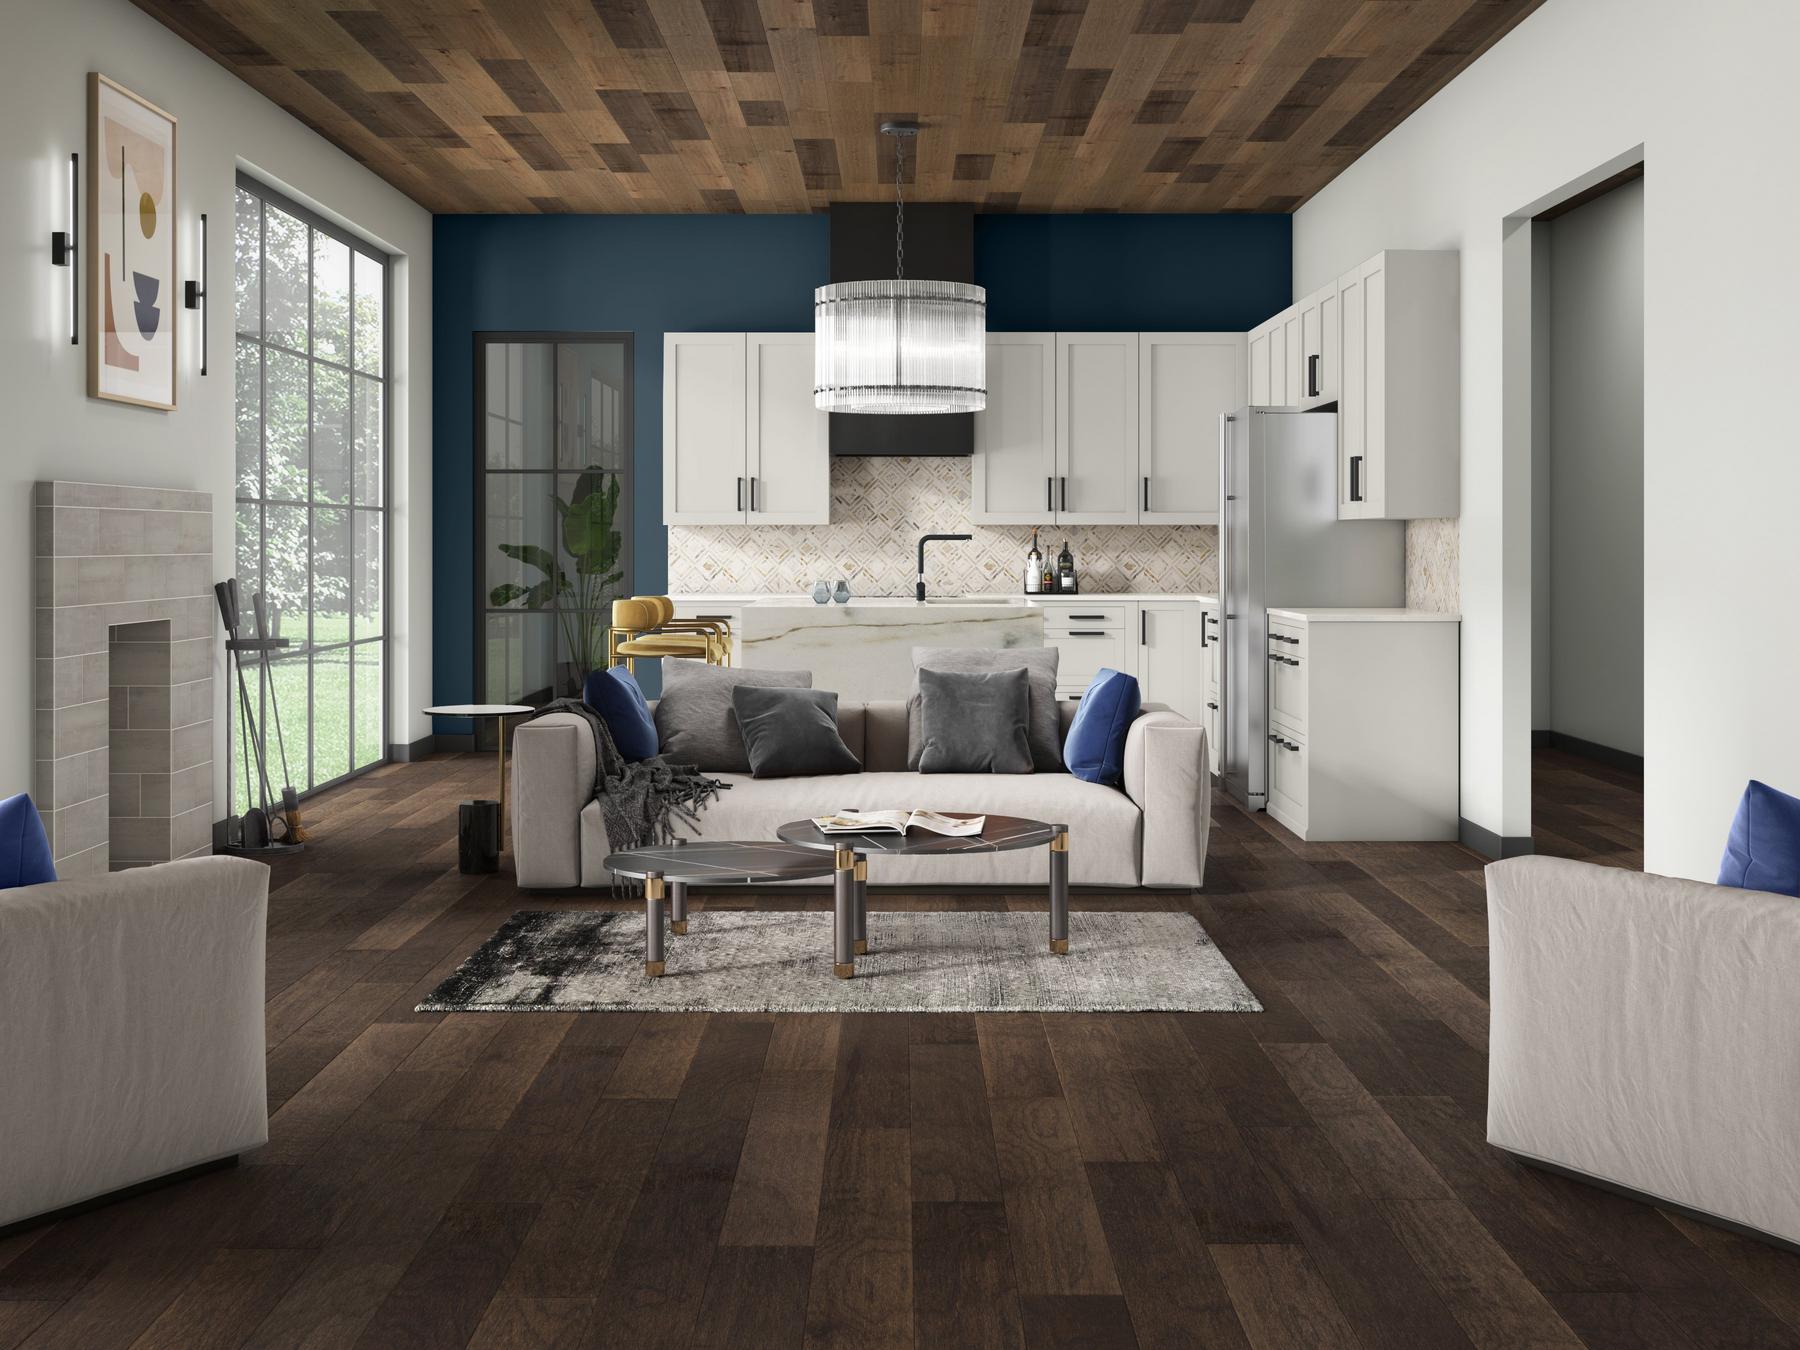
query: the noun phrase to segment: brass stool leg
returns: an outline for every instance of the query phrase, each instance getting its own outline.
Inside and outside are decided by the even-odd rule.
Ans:
[[[664,893],[664,881],[662,875],[653,873],[645,878],[646,916],[645,975],[653,977],[663,976],[665,969],[665,956],[662,905]]]
[[[1068,919],[1069,833],[1066,825],[1056,825],[1057,834],[1050,843],[1049,903],[1050,913],[1050,927],[1049,948],[1053,954],[1063,955],[1068,953]]]
[[[855,974],[853,943],[855,896],[855,854],[853,850],[837,849],[834,853],[834,922],[833,929],[834,959],[833,974],[840,979],[852,978]]]
[[[868,876],[868,863],[866,857],[859,853],[854,864],[854,908],[853,951],[856,956],[866,955],[868,949],[867,920]]]

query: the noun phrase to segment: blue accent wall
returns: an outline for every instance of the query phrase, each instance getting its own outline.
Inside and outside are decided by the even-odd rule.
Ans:
[[[436,702],[470,701],[474,690],[474,334],[489,331],[630,331],[634,336],[633,582],[639,593],[657,593],[667,586],[666,530],[661,521],[662,337],[666,331],[804,331],[812,328],[811,291],[828,280],[828,218],[817,216],[438,216],[434,223],[433,300],[433,689]],[[987,287],[991,330],[1247,330],[1291,302],[1291,217],[1284,215],[1106,215],[978,215],[975,230],[975,280]]]

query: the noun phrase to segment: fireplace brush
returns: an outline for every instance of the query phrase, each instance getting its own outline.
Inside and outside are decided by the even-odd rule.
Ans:
[[[223,625],[228,636],[227,651],[237,676],[241,726],[240,734],[245,763],[245,786],[247,794],[255,794],[260,781],[261,796],[253,800],[240,819],[240,847],[249,850],[266,849],[272,842],[268,807],[270,803],[264,752],[260,741],[243,671],[238,584],[234,577],[215,584],[215,594]],[[249,762],[253,749],[258,778],[251,778]]]
[[[297,792],[293,786],[285,750],[278,695],[270,669],[268,649],[265,645],[261,655],[261,665],[269,689],[270,715],[276,733],[282,771],[281,814],[285,827],[284,842],[297,843],[308,840],[309,834],[302,826]],[[253,594],[252,601],[259,635],[266,640],[275,636],[268,623],[264,595],[260,591]]]

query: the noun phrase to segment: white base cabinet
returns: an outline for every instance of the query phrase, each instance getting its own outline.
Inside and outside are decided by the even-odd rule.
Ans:
[[[1459,623],[1455,616],[1358,612],[1270,610],[1269,651],[1268,814],[1307,841],[1415,841],[1456,839],[1459,821]]]
[[[1109,667],[1138,679],[1143,702],[1161,704],[1194,722],[1202,722],[1205,711],[1205,679],[1202,662],[1203,602],[1187,598],[1116,600],[1103,596],[1042,597],[1045,614],[1045,645],[1059,648],[1058,700],[1079,700],[1098,671]]]

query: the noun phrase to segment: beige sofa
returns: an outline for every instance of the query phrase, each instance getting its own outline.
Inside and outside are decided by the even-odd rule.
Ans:
[[[1491,1029],[1488,1140],[1509,1152],[1792,1243],[1800,1239],[1800,900],[1546,857],[1525,857],[1494,863],[1486,869],[1489,922]]]
[[[702,811],[697,829],[682,824],[679,834],[714,839],[772,840],[781,823],[841,809],[931,809],[1021,816],[1069,826],[1071,884],[1198,888],[1203,882],[1210,818],[1210,779],[1203,728],[1154,705],[1135,720],[1127,736],[1123,789],[1089,783],[1064,772],[1017,775],[908,773],[906,703],[897,701],[840,704],[839,731],[866,769],[861,774],[762,780],[731,772],[713,775],[731,786]],[[593,801],[594,753],[591,729],[579,716],[554,713],[520,725],[514,735],[512,771],[513,850],[518,884],[525,889],[610,886],[603,860],[610,851],[598,803]],[[1043,886],[1048,872],[1042,849],[882,859],[871,866],[871,885],[948,885]],[[1062,729],[1065,738],[1075,705],[1062,704]]]
[[[268,1141],[263,1002],[268,868],[240,858],[208,857],[86,878],[0,891],[0,1228],[133,1186],[231,1157]]]

